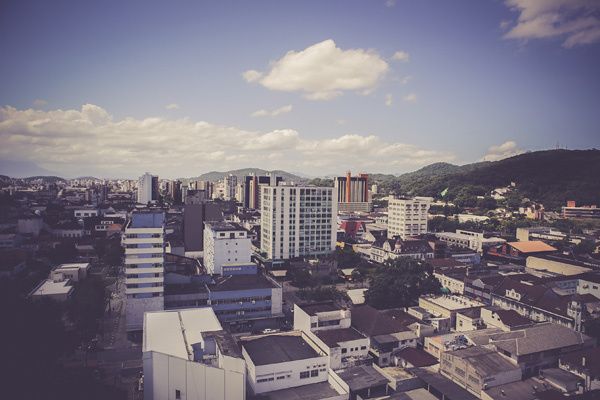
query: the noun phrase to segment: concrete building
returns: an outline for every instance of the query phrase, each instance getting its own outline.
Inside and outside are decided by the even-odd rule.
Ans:
[[[464,296],[456,295],[443,295],[439,296],[421,296],[419,299],[419,306],[434,316],[444,318],[449,318],[452,327],[456,327],[456,316],[457,312],[462,312],[473,309],[478,309],[484,306],[484,304]]]
[[[422,261],[434,258],[434,252],[432,248],[426,240],[412,240],[390,239],[382,238],[376,240],[372,245],[370,251],[370,259],[374,262],[382,264],[389,260],[392,261],[401,257],[407,257]]]
[[[328,302],[298,306],[294,304],[294,329],[300,330],[322,351],[328,355],[330,368],[336,370],[347,368],[367,363],[371,359],[369,355],[369,339],[351,326],[351,310],[342,309]]]
[[[597,347],[592,349],[587,349],[574,352],[563,355],[559,358],[559,366],[562,370],[567,371],[581,378],[584,383],[584,390],[587,391],[600,389],[600,348]]]
[[[211,308],[200,308],[190,310],[151,312],[145,313],[143,344],[144,400],[180,399],[185,400],[244,400],[246,396],[246,366],[237,345],[229,334],[223,330]]]
[[[126,291],[126,323],[128,331],[142,330],[144,312],[153,311],[160,311],[164,309],[164,300],[163,296],[165,244],[164,240],[165,230],[165,216],[163,211],[147,210],[137,210],[132,213],[131,218],[126,227],[122,242],[125,249],[125,266],[124,264]]]
[[[50,278],[55,281],[71,280],[73,282],[78,282],[86,278],[90,268],[90,263],[70,263],[68,264],[62,264],[57,267],[50,272]]]
[[[82,218],[95,217],[99,216],[100,214],[99,209],[95,208],[83,208],[81,209],[75,209],[74,212],[74,217],[78,219]]]
[[[184,250],[189,253],[194,253],[203,251],[204,243],[204,231],[206,222],[219,221],[223,221],[223,214],[218,204],[208,201],[208,196],[206,190],[189,190],[186,196],[184,208],[183,224],[184,242]]]
[[[137,194],[137,203],[143,204],[147,204],[150,202],[158,200],[158,176],[156,176],[146,173],[140,177],[138,181]]]
[[[562,216],[565,218],[600,218],[600,209],[596,205],[576,206],[576,201],[568,201],[566,206],[562,206]]]
[[[255,325],[259,319],[270,319],[283,317],[282,302],[282,288],[280,284],[265,275],[255,273],[251,275],[231,275],[217,278],[214,283],[206,286],[208,297],[207,305],[212,307],[220,321],[238,325]]]
[[[450,246],[454,246],[463,248],[467,248],[482,253],[485,248],[496,245],[500,245],[506,242],[506,240],[501,238],[493,237],[486,238],[483,233],[461,230],[459,229],[454,232],[441,232],[434,234],[438,239]]]
[[[247,379],[253,394],[259,394],[284,389],[328,381],[329,361],[327,355],[321,353],[307,341],[304,338],[300,332],[291,332],[284,334],[278,334],[246,338],[242,342],[242,353],[247,365]]]
[[[207,222],[205,225],[203,239],[204,265],[208,273],[222,275],[224,266],[251,264],[251,240],[248,236],[247,231],[239,225],[235,223],[225,222]]]
[[[441,374],[447,377],[459,385],[477,396],[481,396],[482,391],[489,388],[509,383],[520,381],[522,376],[522,372],[520,367],[510,359],[500,354],[494,350],[478,346],[468,348],[454,351],[445,352],[441,355],[440,364],[440,370]]]
[[[336,177],[334,180],[334,188],[337,193],[338,205],[338,211],[343,212],[367,212],[371,211],[372,205],[368,185],[368,175],[362,173],[357,176],[351,176],[351,172],[349,170],[345,177]]]
[[[337,203],[336,192],[329,187],[293,186],[264,186],[262,190],[261,231],[261,251],[265,253],[269,260],[330,254],[335,248],[337,231]]]
[[[249,209],[261,209],[261,188],[264,186],[278,186],[283,181],[283,177],[269,174],[267,175],[249,175],[244,177],[243,186],[243,207]]]
[[[236,191],[238,182],[237,177],[237,176],[230,174],[226,175],[223,179],[224,195],[224,199],[227,200],[235,200],[236,198]]]
[[[388,238],[394,238],[399,236],[403,239],[410,236],[418,235],[427,233],[427,225],[428,211],[433,200],[431,197],[398,198],[390,197],[388,207]]]
[[[51,279],[45,279],[31,291],[29,295],[32,300],[48,299],[59,302],[65,302],[73,295],[74,291],[71,281],[67,280],[61,280],[55,281]]]

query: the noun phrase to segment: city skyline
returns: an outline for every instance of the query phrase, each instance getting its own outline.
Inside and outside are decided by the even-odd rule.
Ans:
[[[6,56],[0,70],[0,163],[2,168],[16,162],[32,163],[60,176],[136,177],[147,171],[166,178],[191,177],[210,171],[252,167],[318,176],[341,174],[347,170],[401,174],[438,161],[460,164],[502,158],[526,151],[555,148],[557,144],[571,148],[596,148],[600,101],[600,83],[596,76],[600,62],[600,4],[592,2],[558,0],[546,3],[527,0],[440,3],[433,9],[419,2],[384,0],[340,2],[208,2],[171,5],[158,3],[82,5],[69,1],[51,5],[36,1],[2,5],[0,45]]]

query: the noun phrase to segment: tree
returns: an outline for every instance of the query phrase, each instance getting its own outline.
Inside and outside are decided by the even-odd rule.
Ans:
[[[590,240],[582,240],[580,243],[575,246],[574,251],[575,254],[589,254],[593,253],[596,247],[596,243],[594,241]]]
[[[495,199],[491,197],[487,196],[482,199],[477,200],[477,207],[483,210],[490,211],[488,210],[493,210],[497,208],[497,203]]]
[[[334,253],[335,258],[340,268],[351,267],[358,265],[361,261],[360,255],[355,252],[352,248],[348,247],[341,248],[337,247]]]
[[[93,277],[89,277],[79,283],[71,300],[69,307],[69,315],[71,319],[77,327],[77,331],[81,335],[80,340],[86,341],[94,337],[98,331],[98,319],[103,316],[105,307],[106,297],[104,284],[100,278]]]
[[[296,268],[291,267],[287,271],[286,277],[291,281],[292,285],[297,286],[295,287],[303,288],[307,286],[311,286],[313,284],[313,280],[308,269],[304,268]]]
[[[297,294],[302,300],[316,301],[339,300],[344,298],[345,294],[341,292],[334,287],[325,287],[319,286],[315,288],[305,288],[298,291]]]
[[[429,264],[423,263],[413,259],[401,257],[392,261],[388,260],[385,265],[374,272],[370,279],[370,287],[365,296],[366,303],[377,308],[407,307],[415,304],[421,295],[431,293],[439,293],[441,288],[439,281],[433,275],[433,269]]]

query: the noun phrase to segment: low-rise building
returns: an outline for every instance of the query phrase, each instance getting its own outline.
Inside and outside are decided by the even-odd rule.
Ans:
[[[395,239],[384,239],[377,240],[372,244],[370,252],[370,259],[374,262],[382,264],[387,261],[396,259],[402,257],[407,257],[419,260],[433,259],[434,255],[433,250],[427,241],[414,239],[405,240]]]
[[[500,354],[494,350],[478,346],[471,347],[459,350],[446,352],[441,355],[440,366],[440,370],[441,374],[447,377],[477,396],[481,396],[482,391],[495,386],[520,381],[522,376],[521,368],[512,360]]]
[[[65,302],[74,294],[74,288],[69,280],[65,280],[55,281],[51,279],[46,279],[39,283],[29,294],[32,300],[49,299],[59,302]]]
[[[562,355],[559,359],[559,368],[569,372],[583,379],[584,383],[584,389],[585,391],[600,389],[600,348],[595,348],[582,350]]]
[[[240,267],[247,264],[251,264],[251,240],[248,236],[246,230],[236,223],[226,222],[206,222],[204,230],[204,264],[208,273],[222,275],[224,267],[231,266],[235,266]]]
[[[456,295],[442,295],[438,296],[423,296],[419,298],[419,307],[420,307],[426,310],[435,317],[449,318],[451,326],[456,326],[456,313],[472,309],[477,309],[483,307],[483,303],[476,301],[464,296]]]
[[[306,340],[299,331],[287,333],[244,338],[241,343],[243,356],[247,365],[247,377],[250,388],[254,394],[259,394],[299,386],[328,381],[329,359],[326,354],[321,353]]]
[[[484,249],[492,246],[504,244],[507,240],[495,237],[485,237],[484,233],[462,230],[459,229],[454,232],[440,232],[435,234],[438,240],[440,240],[450,246],[466,248],[482,253]]]
[[[223,330],[211,308],[200,308],[189,310],[149,312],[144,314],[142,354],[144,375],[144,400],[161,399],[212,400],[242,400],[246,398],[246,365],[236,344],[228,333]]]
[[[66,264],[62,264],[52,270],[50,274],[50,278],[55,281],[71,280],[73,282],[78,282],[85,279],[87,277],[90,267],[90,263],[68,263]]]

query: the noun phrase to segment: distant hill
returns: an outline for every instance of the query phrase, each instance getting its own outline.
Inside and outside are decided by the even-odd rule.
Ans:
[[[55,173],[39,166],[39,165],[29,161],[20,161],[0,159],[0,174],[8,176],[15,178],[20,178],[32,176],[44,176],[55,175]]]
[[[416,171],[398,176],[377,174],[371,175],[373,181],[378,182],[384,190],[393,191],[400,194],[419,195],[438,197],[445,188],[449,188],[447,197],[451,200],[466,193],[474,195],[483,195],[497,187],[507,186],[512,182],[516,182],[518,192],[521,196],[543,203],[547,209],[555,209],[565,204],[566,200],[574,200],[581,204],[600,204],[600,150],[554,150],[531,152],[494,162],[483,162],[458,166],[446,163],[432,164]]]
[[[297,182],[306,180],[307,179],[299,176],[285,171],[279,170],[268,171],[263,169],[257,168],[245,168],[241,169],[219,172],[220,171],[212,171],[201,175],[196,177],[184,179],[185,180],[197,180],[216,181],[223,178],[225,176],[231,174],[238,177],[239,181],[245,176],[252,174],[259,175],[264,175],[268,173],[274,174],[283,177],[285,181],[293,181]]]

